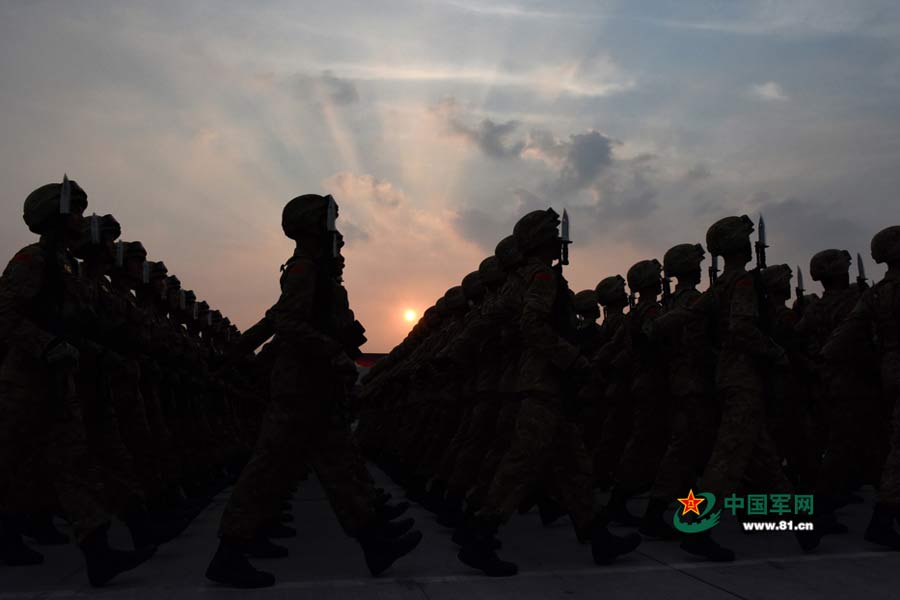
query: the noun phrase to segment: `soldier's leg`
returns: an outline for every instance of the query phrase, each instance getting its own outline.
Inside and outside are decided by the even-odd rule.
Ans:
[[[890,448],[883,467],[872,518],[865,534],[866,540],[900,551],[900,536],[894,528],[894,521],[900,521],[900,352],[894,351],[886,354],[882,360],[882,382],[886,401],[893,404],[890,425]]]

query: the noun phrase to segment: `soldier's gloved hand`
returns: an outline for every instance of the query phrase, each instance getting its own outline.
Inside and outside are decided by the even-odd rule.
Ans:
[[[49,344],[43,353],[43,357],[46,363],[50,366],[77,365],[79,358],[79,352],[76,347],[61,339],[56,339]]]
[[[773,365],[777,368],[782,369],[791,369],[791,364],[787,354],[784,350],[780,350],[782,351],[775,357],[773,361]]]

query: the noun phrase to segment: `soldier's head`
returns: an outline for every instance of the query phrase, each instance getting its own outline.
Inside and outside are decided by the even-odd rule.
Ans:
[[[448,289],[444,296],[438,302],[439,305],[443,300],[443,305],[439,306],[447,314],[452,314],[466,311],[469,307],[468,300],[461,285]]]
[[[616,275],[605,278],[599,282],[595,289],[599,304],[608,308],[624,308],[628,303],[628,295],[626,291],[626,283],[624,278],[620,275]]]
[[[143,245],[140,241],[124,242],[126,241],[118,241],[116,248],[116,259],[117,275],[123,278],[131,285],[135,287],[148,282],[148,273],[145,267],[147,252]]]
[[[495,249],[495,255],[501,269],[506,272],[511,272],[522,263],[524,257],[514,236],[510,235],[502,239],[497,245]]]
[[[790,267],[786,264],[780,264],[776,265],[771,265],[762,271],[762,280],[770,299],[777,304],[782,304],[791,297],[791,281],[793,273]]]
[[[820,281],[825,289],[845,288],[849,287],[849,272],[852,258],[848,250],[828,249],[816,253],[810,261],[809,269],[811,278],[815,281]]]
[[[74,255],[90,263],[112,265],[115,259],[115,242],[121,234],[121,227],[117,220],[110,214],[100,216],[94,214],[82,220],[82,230],[78,240],[71,245],[71,249]]]
[[[495,289],[501,285],[506,279],[506,274],[501,268],[498,260],[496,256],[489,256],[481,262],[478,269],[478,273],[482,282],[487,289]]]
[[[582,317],[585,321],[592,322],[596,321],[600,317],[600,312],[596,290],[582,290],[574,295],[574,308],[578,315]]]
[[[76,243],[82,232],[83,213],[87,206],[87,193],[74,181],[64,177],[63,182],[46,184],[31,192],[24,201],[23,218],[30,231],[41,236],[52,237],[68,243]]]
[[[163,261],[156,261],[154,262],[148,262],[148,269],[149,281],[147,286],[154,298],[160,302],[166,300],[167,294],[167,268]]]
[[[465,299],[469,305],[477,304],[483,298],[486,289],[478,271],[467,274],[461,282],[461,286]]]
[[[544,210],[533,211],[525,215],[515,224],[513,234],[520,250],[525,256],[538,258],[543,261],[550,263],[561,258],[562,243],[559,230],[560,222],[560,216],[551,208]]]
[[[680,283],[697,284],[701,281],[701,264],[704,259],[705,253],[702,244],[679,244],[669,249],[664,255],[663,268],[667,277],[676,277]]]
[[[637,292],[641,300],[655,299],[660,293],[662,288],[661,276],[662,266],[657,259],[641,260],[632,266],[628,271],[626,275],[629,288],[634,292]]]
[[[168,311],[173,314],[174,314],[181,309],[181,299],[183,296],[183,292],[179,278],[174,275],[166,277],[166,299]]]
[[[183,293],[180,299],[179,306],[179,311],[178,315],[182,323],[192,323],[197,314],[196,301],[196,294],[191,290],[183,290]]]
[[[877,263],[885,263],[891,268],[900,267],[900,226],[892,226],[884,229],[877,233],[873,238],[871,242],[871,253],[873,260]]]
[[[282,228],[287,237],[296,241],[300,247],[308,250],[315,255],[331,254],[334,243],[334,236],[336,232],[337,204],[331,196],[323,196],[315,194],[306,194],[294,198],[285,205],[282,214]]]
[[[728,262],[733,261],[747,263],[752,259],[752,246],[750,237],[754,230],[754,224],[747,215],[724,217],[712,225],[708,230],[706,236],[707,247],[710,253],[715,256],[722,256]]]

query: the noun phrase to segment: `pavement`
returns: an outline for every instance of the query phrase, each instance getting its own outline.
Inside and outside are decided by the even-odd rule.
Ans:
[[[73,546],[40,548],[47,558],[43,566],[23,568],[0,566],[0,600],[96,597],[111,599],[249,598],[339,600],[368,598],[398,600],[583,598],[692,600],[745,599],[900,599],[900,554],[882,551],[861,539],[872,507],[872,490],[864,489],[866,504],[849,506],[839,513],[850,528],[850,534],[827,537],[816,552],[804,555],[790,533],[744,533],[726,512],[715,532],[716,539],[738,552],[738,561],[726,564],[706,563],[684,554],[674,542],[645,541],[636,552],[605,568],[592,564],[589,546],[577,544],[567,517],[550,527],[543,527],[536,512],[515,516],[501,532],[504,547],[500,555],[519,564],[519,576],[495,580],[480,575],[458,562],[449,531],[437,524],[431,514],[414,504],[409,513],[426,536],[421,545],[378,580],[369,576],[359,547],[341,531],[316,480],[304,482],[293,500],[298,538],[278,541],[290,548],[291,556],[283,560],[255,561],[256,567],[273,572],[279,580],[274,588],[249,591],[228,589],[205,581],[203,574],[217,544],[216,529],[228,492],[220,494],[179,538],[161,548],[152,560],[97,591],[88,585],[80,555]],[[113,546],[129,547],[127,532],[116,524],[110,533]],[[374,468],[376,479],[398,499],[403,493]],[[632,512],[639,512],[645,503],[639,499],[630,504]]]

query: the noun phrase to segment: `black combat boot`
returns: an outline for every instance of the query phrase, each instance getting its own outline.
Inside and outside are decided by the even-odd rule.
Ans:
[[[283,539],[292,538],[297,536],[297,530],[294,528],[283,524],[276,519],[273,519],[264,524],[262,528],[262,534],[266,537],[274,539]]]
[[[238,588],[247,589],[270,587],[275,584],[275,575],[255,569],[246,557],[249,544],[223,538],[205,574],[207,578],[215,582]]]
[[[53,521],[53,513],[43,512],[41,513],[32,514],[25,518],[22,528],[22,533],[33,540],[40,545],[54,546],[67,544],[70,540],[68,536],[57,529]]]
[[[4,563],[10,566],[30,566],[42,564],[45,557],[40,553],[29,548],[22,539],[18,523],[10,517],[2,517],[0,521],[0,563]]]
[[[263,535],[257,535],[254,539],[245,546],[244,550],[248,557],[259,559],[273,559],[286,558],[289,554],[288,548],[275,544]]]
[[[640,534],[632,533],[622,537],[612,534],[601,519],[597,519],[592,527],[591,548],[594,562],[598,565],[607,565],[612,563],[617,557],[634,551],[641,543]]]
[[[701,557],[713,562],[731,562],[735,560],[735,555],[733,551],[723,547],[713,540],[708,530],[703,532],[694,534],[686,534],[680,546],[685,551],[693,555]]]
[[[643,535],[652,538],[666,540],[673,540],[678,538],[678,534],[675,529],[668,524],[664,519],[664,515],[669,503],[667,499],[651,498],[648,504],[647,509],[641,521],[639,532]]]
[[[379,487],[380,488],[375,488],[375,497],[374,501],[376,506],[382,506],[388,503],[392,499],[392,494],[388,493],[384,489]]]
[[[386,504],[376,509],[376,515],[383,521],[389,521],[394,520],[406,512],[410,506],[409,502],[402,501],[394,505],[390,504]]]
[[[445,500],[441,509],[437,516],[437,522],[441,525],[450,528],[457,528],[463,521],[464,515],[463,508],[464,496],[450,492],[445,495]]]
[[[866,530],[864,537],[867,541],[895,550],[900,550],[900,536],[893,527],[893,522],[896,517],[900,517],[900,512],[889,508],[882,504],[876,504],[874,508],[871,520]]]
[[[551,525],[561,518],[569,514],[556,501],[546,496],[542,496],[537,503],[540,519],[543,526],[547,527]]]
[[[389,568],[395,561],[409,553],[421,542],[423,536],[420,531],[414,530],[396,539],[387,538],[382,531],[382,526],[378,523],[366,528],[357,535],[357,539],[363,550],[366,562],[372,576],[377,577]]]
[[[426,480],[418,476],[411,476],[406,486],[406,498],[421,505],[426,495]]]
[[[442,507],[444,502],[444,498],[447,488],[446,482],[435,479],[432,483],[427,492],[423,497],[421,503],[423,507],[434,514],[438,514]]]
[[[491,577],[504,577],[515,576],[518,572],[518,566],[514,563],[502,560],[496,553],[496,541],[495,537],[498,525],[480,518],[475,517],[469,526],[465,542],[458,553],[458,559],[469,567],[479,570]]]
[[[129,530],[135,549],[139,549],[159,546],[170,541],[179,535],[189,525],[189,521],[181,518],[160,516],[155,518],[149,513],[145,511],[132,511],[121,517]]]
[[[415,523],[415,519],[411,518],[407,518],[399,521],[389,521],[381,524],[381,531],[384,537],[392,539],[396,539],[401,537],[412,529]]]
[[[461,523],[455,529],[451,539],[456,544],[460,546],[464,546],[469,543],[474,539],[475,531],[478,526],[478,521],[475,516],[476,510],[467,508],[463,515]],[[502,549],[502,543],[498,538],[494,537],[490,540],[490,544],[494,550]]]
[[[156,552],[156,547],[147,547],[132,551],[121,551],[110,548],[107,538],[107,525],[92,532],[79,546],[86,559],[88,579],[93,587],[100,587],[122,573],[133,569],[150,558]]]
[[[627,526],[638,527],[641,523],[641,519],[628,511],[627,502],[629,495],[618,489],[613,489],[609,502],[604,510],[606,522],[615,522]]]

